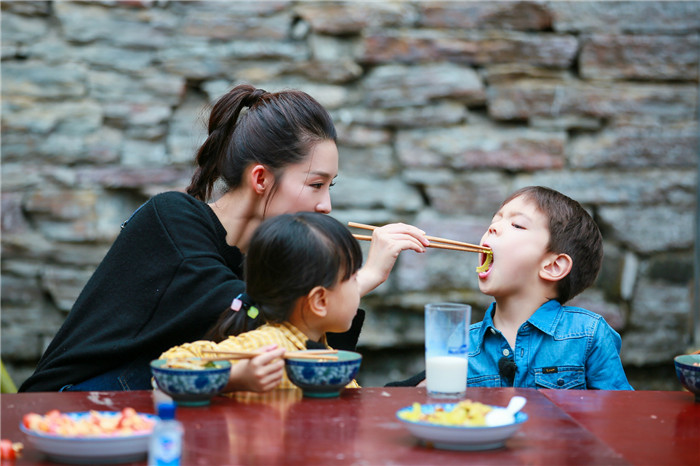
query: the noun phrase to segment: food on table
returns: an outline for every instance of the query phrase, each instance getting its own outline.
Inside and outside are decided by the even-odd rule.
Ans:
[[[486,425],[485,417],[488,412],[492,410],[490,406],[469,400],[463,400],[453,406],[452,410],[446,410],[440,406],[436,407],[432,413],[423,413],[420,403],[413,403],[412,410],[403,412],[399,414],[402,419],[415,422],[427,422],[440,425],[451,426],[465,426],[474,427]]]
[[[13,442],[8,439],[2,439],[0,442],[0,459],[3,460],[3,465],[5,460],[10,461],[14,460],[21,456],[21,452],[24,446],[21,442]]]
[[[484,263],[476,268],[476,272],[479,273],[486,272],[492,262],[493,256],[493,251],[489,251],[485,253],[485,258]]]
[[[23,418],[23,425],[29,430],[42,434],[55,435],[71,437],[116,437],[147,433],[152,431],[155,421],[138,413],[132,408],[127,407],[115,415],[108,415],[92,410],[85,416],[72,416],[54,409],[43,415],[32,413],[26,414]]]
[[[212,361],[192,359],[170,359],[160,367],[166,368],[179,369],[197,370],[201,370],[209,368],[217,368],[216,364]]]

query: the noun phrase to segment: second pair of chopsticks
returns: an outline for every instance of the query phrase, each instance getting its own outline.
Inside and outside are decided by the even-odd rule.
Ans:
[[[285,352],[283,358],[288,359],[302,359],[325,360],[338,360],[337,350],[327,349],[329,350],[310,350]],[[203,353],[207,354],[220,355],[203,358],[209,360],[224,360],[245,359],[249,359],[265,353],[260,351],[235,351],[213,350],[202,350]]]
[[[442,238],[431,236],[425,236],[431,242],[427,247],[468,252],[483,253],[490,253],[491,249],[483,246]],[[373,230],[379,227],[353,222],[348,222],[348,226],[368,230]],[[356,239],[361,240],[370,241],[372,236],[354,234],[353,235]]]

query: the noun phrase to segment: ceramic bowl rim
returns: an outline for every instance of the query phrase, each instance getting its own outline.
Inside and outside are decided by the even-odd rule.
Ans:
[[[164,358],[160,359],[151,360],[150,367],[157,372],[184,375],[190,375],[208,373],[217,373],[222,372],[231,368],[231,362],[226,360],[218,361],[213,361],[216,367],[210,368],[195,369],[179,368],[166,368],[161,366],[167,362],[167,359]],[[194,359],[201,359],[199,358],[191,358]]]
[[[362,354],[358,352],[346,350],[338,350],[338,354],[347,355],[347,359],[332,361],[322,361],[310,359],[296,359],[292,357],[285,359],[285,364],[289,363],[293,363],[295,365],[301,365],[314,366],[323,364],[326,365],[338,365],[352,363],[361,362],[363,358]]]

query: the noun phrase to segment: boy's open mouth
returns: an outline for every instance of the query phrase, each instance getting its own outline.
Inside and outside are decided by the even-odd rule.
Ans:
[[[479,253],[480,265],[476,269],[477,273],[482,274],[480,273],[485,273],[489,271],[493,263],[493,251],[489,251],[488,253]],[[489,247],[486,244],[485,246]]]

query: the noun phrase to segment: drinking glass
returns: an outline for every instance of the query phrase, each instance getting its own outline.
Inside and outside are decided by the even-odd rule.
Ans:
[[[464,396],[466,392],[467,380],[469,329],[471,318],[471,305],[456,303],[430,303],[425,306],[425,342],[427,391],[429,396],[439,398],[459,398]]]

